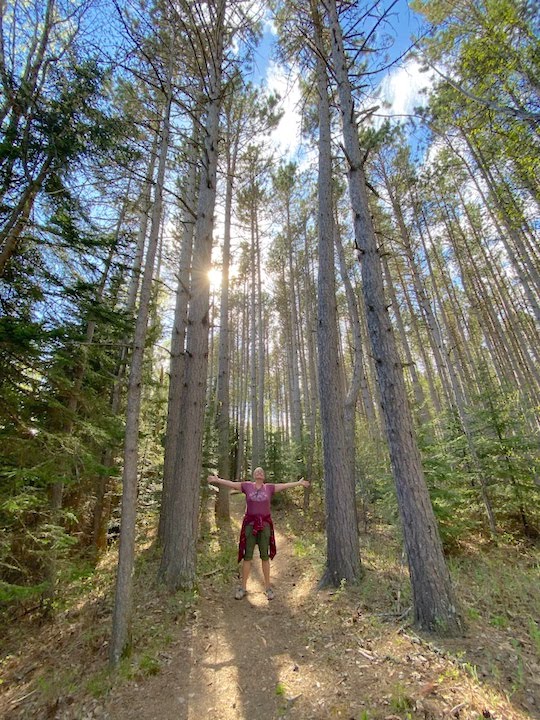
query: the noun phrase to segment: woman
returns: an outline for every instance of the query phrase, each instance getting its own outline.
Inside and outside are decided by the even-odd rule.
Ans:
[[[270,583],[270,561],[276,554],[275,538],[270,505],[271,498],[274,493],[298,486],[309,487],[310,483],[302,478],[296,482],[273,484],[265,484],[265,473],[262,467],[257,467],[253,473],[254,482],[238,482],[226,480],[214,475],[208,477],[208,482],[240,491],[246,495],[246,510],[243,520],[240,536],[238,562],[243,559],[242,576],[242,586],[237,589],[235,598],[239,600],[247,594],[247,583],[250,573],[255,545],[258,546],[261,559],[266,595],[269,600],[274,599],[274,593]]]

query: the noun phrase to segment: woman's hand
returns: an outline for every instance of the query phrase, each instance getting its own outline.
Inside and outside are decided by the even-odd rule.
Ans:
[[[210,475],[207,477],[207,481],[209,484],[216,483],[219,479],[219,478],[215,473],[214,475]]]
[[[310,487],[310,482],[306,480],[303,478],[301,478],[298,482],[305,488],[306,488]]]

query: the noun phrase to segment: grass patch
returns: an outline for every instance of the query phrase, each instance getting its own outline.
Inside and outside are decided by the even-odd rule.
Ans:
[[[152,656],[148,654],[144,654],[138,661],[138,667],[139,675],[143,677],[157,675],[160,671],[161,667],[161,663],[157,658]]]
[[[529,633],[534,645],[536,649],[536,653],[540,659],[540,625],[534,620],[530,617],[529,624]]]
[[[302,559],[308,558],[313,561],[320,554],[317,547],[313,541],[302,537],[295,537],[293,544],[293,549],[295,556]]]
[[[111,675],[107,669],[105,669],[95,673],[89,678],[86,681],[84,687],[86,692],[93,698],[97,699],[107,695],[110,691],[113,685],[113,681]]]
[[[409,710],[414,707],[414,700],[409,695],[405,687],[400,683],[398,683],[392,688],[390,702],[390,706],[394,712],[403,712]]]
[[[501,545],[498,547],[452,559],[451,568],[460,599],[467,617],[474,621],[481,620],[488,623],[492,627],[503,630],[527,629],[530,633],[529,618],[540,617],[540,594],[538,590],[540,583],[540,569],[538,563],[538,548],[515,545]]]
[[[216,528],[205,533],[201,538],[199,544],[199,551],[197,567],[198,576],[203,578],[210,576],[220,581],[227,581],[235,571],[238,565],[238,558],[237,560],[238,548],[236,534],[232,528]]]
[[[504,616],[500,615],[495,615],[490,618],[489,622],[491,626],[499,628],[504,629],[508,628],[508,618]]]

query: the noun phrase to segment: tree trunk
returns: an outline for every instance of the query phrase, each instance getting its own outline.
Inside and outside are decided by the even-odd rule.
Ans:
[[[164,454],[163,485],[158,533],[159,540],[163,544],[168,525],[172,520],[172,507],[171,490],[175,482],[175,470],[178,452],[178,444],[183,413],[182,398],[185,362],[185,340],[190,287],[190,270],[193,250],[194,216],[193,210],[196,202],[196,192],[198,177],[198,160],[200,154],[198,150],[198,118],[195,118],[190,151],[188,161],[188,172],[183,199],[182,227],[174,317],[171,338],[171,343],[169,373],[168,412]]]
[[[318,212],[319,263],[318,276],[318,315],[317,334],[321,419],[325,489],[327,549],[326,568],[320,583],[321,588],[327,585],[339,586],[342,581],[354,583],[361,578],[361,569],[355,496],[350,465],[347,459],[347,442],[343,417],[344,401],[343,369],[339,362],[339,341],[337,327],[337,306],[335,280],[334,245],[335,234],[332,195],[332,169],[329,101],[328,97],[326,67],[323,58],[323,46],[321,22],[316,2],[312,0],[311,5],[315,28],[319,127]]]
[[[235,476],[235,480],[239,481],[244,473],[245,453],[245,439],[248,433],[246,426],[246,415],[248,404],[249,350],[249,334],[247,314],[248,312],[248,304],[246,301],[242,307],[241,322],[241,340],[239,350],[239,367],[238,408],[237,436],[238,450],[236,461]],[[247,294],[246,287],[246,282],[244,282],[244,298]]]
[[[312,254],[308,241],[307,228],[304,226],[304,237],[305,259],[304,278],[303,309],[305,320],[305,343],[307,356],[305,360],[306,369],[303,374],[305,403],[307,410],[306,466],[306,478],[312,482],[314,478],[314,459],[317,441],[317,399],[319,394],[317,372],[316,343],[317,325],[313,310],[314,303],[312,299],[315,295],[315,285],[313,265],[311,258]],[[303,507],[305,513],[309,509],[311,487],[305,489]]]
[[[109,660],[112,667],[116,667],[130,642],[133,578],[135,547],[137,491],[138,448],[144,351],[153,281],[154,265],[158,242],[162,214],[164,178],[169,140],[171,103],[172,99],[172,53],[164,115],[155,196],[152,213],[152,221],[140,294],[139,309],[136,322],[127,395],[126,427],[125,431],[122,506],[118,565],[113,613],[112,634],[109,649]]]
[[[354,221],[354,229],[361,265],[364,297],[371,345],[375,360],[392,466],[394,475],[413,592],[415,621],[421,628],[454,634],[461,630],[461,622],[433,511],[424,477],[401,366],[384,296],[381,261],[368,206],[366,185],[350,84],[347,72],[347,63],[335,0],[326,0],[330,18],[333,68],[337,81],[345,150],[349,166],[349,189]]]
[[[159,134],[159,127],[155,131],[144,184],[139,200],[139,227],[128,287],[125,310],[130,316],[134,313],[140,282],[140,272],[145,246],[149,212],[152,206],[151,197],[151,189],[157,157]],[[93,513],[93,544],[96,555],[100,555],[107,550],[107,527],[112,508],[112,492],[113,480],[108,476],[100,476],[96,489],[96,497]],[[112,415],[116,416],[120,411],[125,372],[128,356],[128,347],[130,340],[126,337],[123,341],[118,360],[112,387],[110,405]],[[111,447],[107,447],[102,450],[101,464],[106,467],[112,466],[115,449]]]
[[[160,578],[171,590],[192,588],[195,582],[201,469],[202,465],[202,443],[205,412],[208,360],[210,286],[208,272],[210,268],[215,203],[220,111],[222,94],[221,84],[226,0],[220,0],[216,5],[216,15],[213,19],[212,34],[215,44],[213,50],[208,87],[209,92],[197,216],[195,228],[191,288],[186,344],[184,391],[182,396],[183,418],[182,430],[179,437],[173,487],[171,491],[173,515],[163,542],[163,552],[159,574]]]
[[[255,217],[256,259],[257,293],[257,351],[256,351],[258,366],[257,383],[257,417],[259,465],[264,464],[266,456],[265,408],[265,394],[266,348],[265,327],[263,307],[262,281],[261,270],[261,254],[258,213]]]
[[[300,470],[300,465],[303,461],[303,453],[302,440],[303,436],[302,407],[300,389],[299,358],[299,346],[298,333],[299,329],[297,295],[297,280],[293,260],[293,242],[290,213],[290,197],[287,197],[286,220],[286,229],[288,256],[288,296],[289,314],[288,323],[290,327],[290,352],[288,356],[290,372],[290,385],[291,391],[290,395],[291,407],[291,434],[294,445],[294,456],[297,463],[297,470]]]
[[[414,396],[417,409],[422,425],[426,426],[431,424],[431,416],[427,407],[423,390],[421,385],[403,321],[387,259],[387,257],[382,258],[384,276],[386,279],[386,284],[401,342],[405,356],[407,368],[410,376]]]
[[[217,392],[217,402],[216,425],[218,433],[218,476],[227,478],[231,478],[230,455],[230,394],[229,390],[230,380],[230,340],[229,317],[229,279],[231,252],[230,248],[231,240],[232,200],[240,135],[238,128],[236,131],[229,126],[227,140],[227,164],[224,231],[221,276],[221,287]],[[229,498],[230,494],[228,488],[220,487],[216,500],[215,513],[218,520],[228,520],[230,516]]]
[[[344,414],[345,434],[347,446],[347,462],[349,466],[349,472],[353,485],[353,489],[355,493],[356,465],[356,412],[358,397],[362,383],[365,379],[364,375],[361,324],[358,310],[357,301],[347,269],[344,250],[339,229],[335,222],[335,236],[341,277],[345,290],[352,338],[353,370],[347,393],[344,399]]]

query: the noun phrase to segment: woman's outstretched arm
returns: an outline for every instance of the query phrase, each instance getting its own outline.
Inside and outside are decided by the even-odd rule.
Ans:
[[[232,489],[241,490],[241,482],[232,481],[220,478],[216,475],[210,475],[207,479],[208,483],[222,486],[227,487]]]
[[[282,483],[277,483],[274,485],[275,489],[274,491],[275,493],[280,491],[299,486],[302,486],[306,488],[310,486],[310,482],[302,478],[296,482]]]

